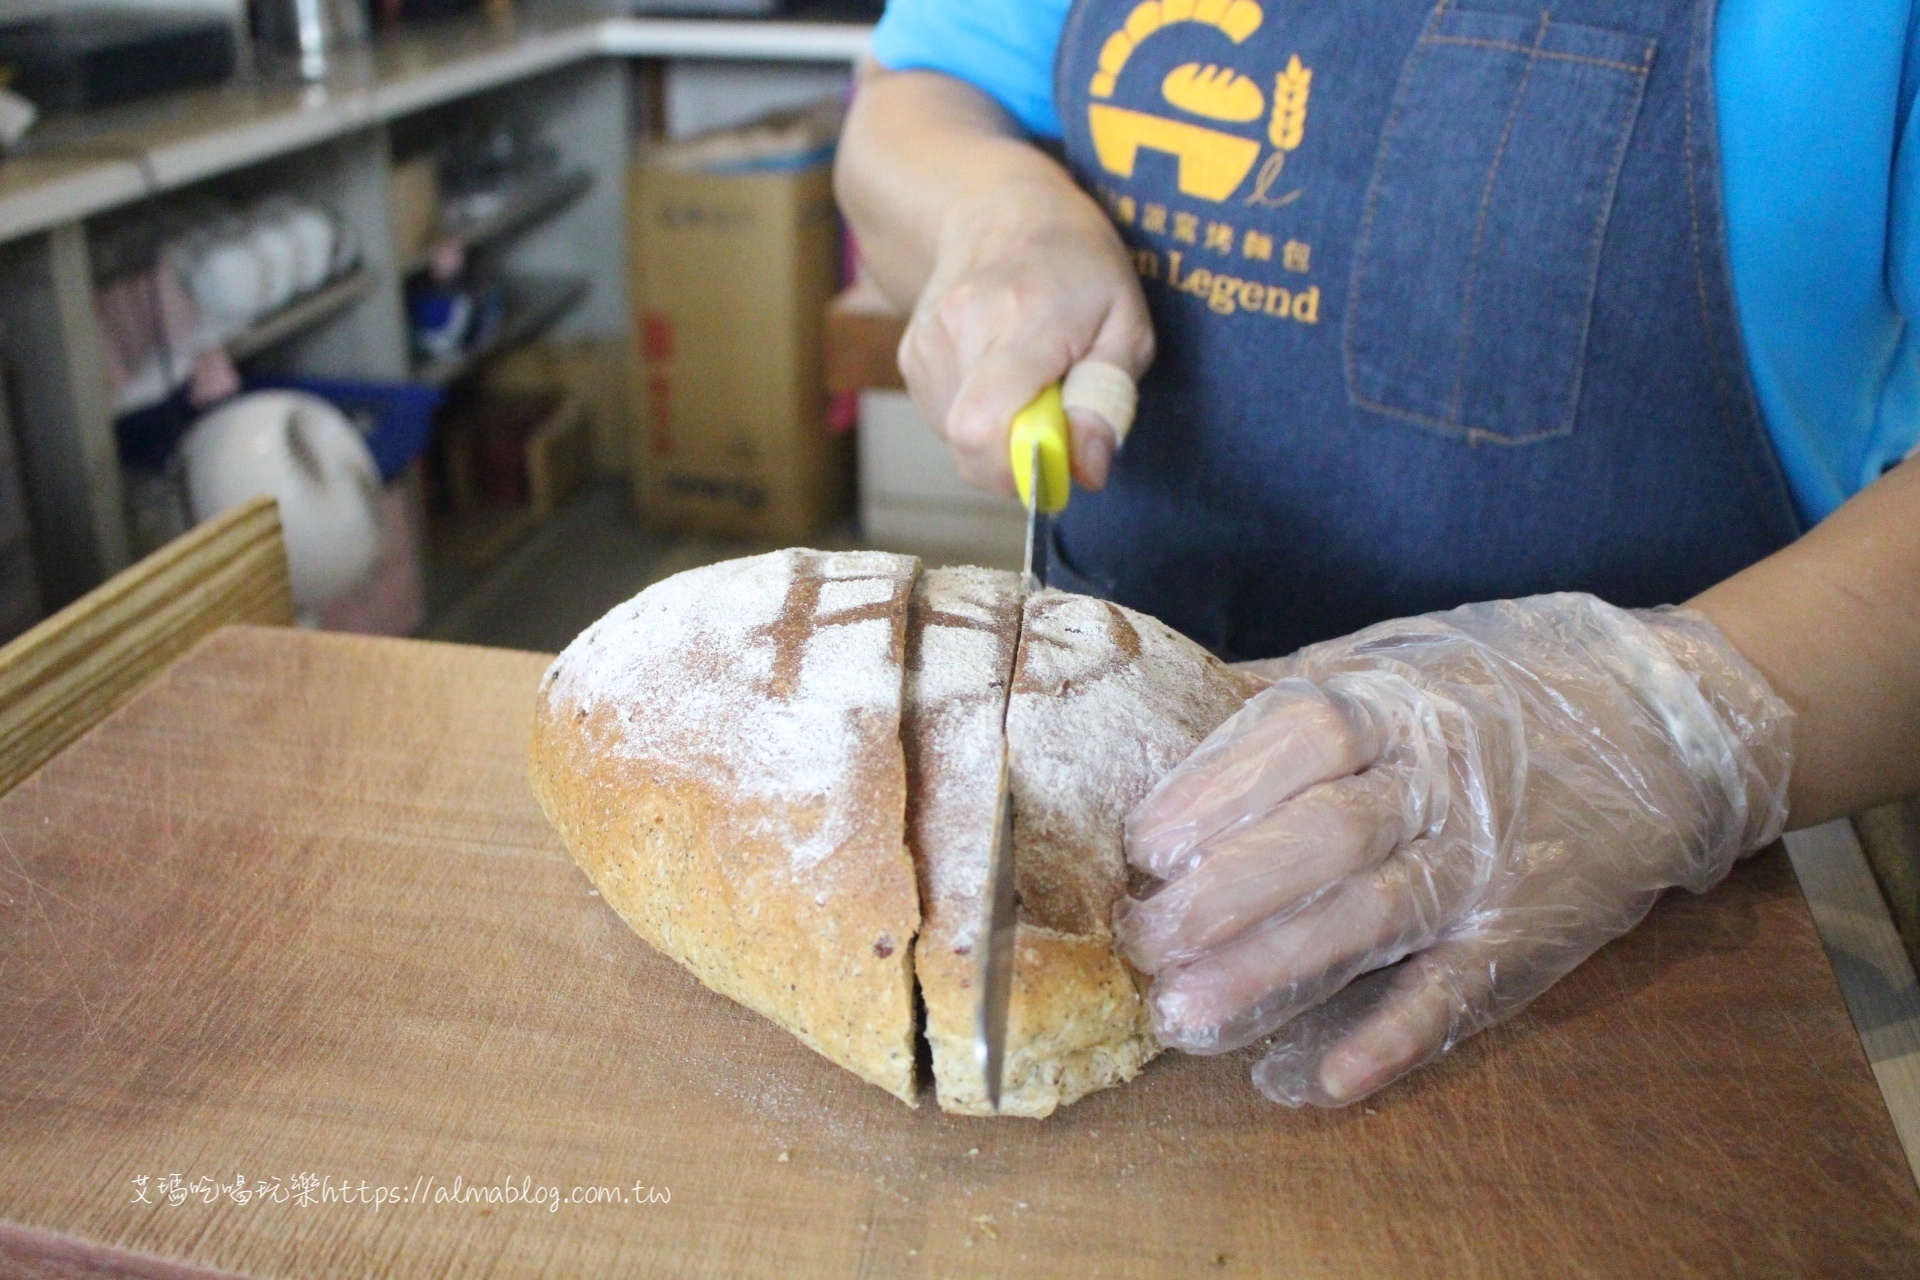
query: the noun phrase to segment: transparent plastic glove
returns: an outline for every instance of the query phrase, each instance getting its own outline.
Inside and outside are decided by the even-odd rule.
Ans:
[[[1710,889],[1741,856],[1775,839],[1785,826],[1791,711],[1702,614],[1686,610],[1622,611],[1587,595],[1562,594],[1480,605],[1379,625],[1262,667],[1276,678],[1144,799],[1125,823],[1129,860],[1161,881],[1148,894],[1119,903],[1114,925],[1130,961],[1153,978],[1154,1029],[1164,1043],[1193,1053],[1225,1053],[1280,1031],[1253,1074],[1263,1094],[1290,1105],[1343,1105],[1363,1097],[1521,1008],[1601,946],[1639,923],[1664,888]]]

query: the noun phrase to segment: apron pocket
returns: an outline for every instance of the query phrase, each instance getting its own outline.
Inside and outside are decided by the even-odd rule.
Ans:
[[[1379,149],[1357,243],[1343,342],[1348,393],[1355,406],[1476,443],[1521,444],[1570,434],[1580,394],[1588,327],[1606,224],[1656,46],[1647,36],[1556,21],[1459,10],[1442,0],[1407,60]]]

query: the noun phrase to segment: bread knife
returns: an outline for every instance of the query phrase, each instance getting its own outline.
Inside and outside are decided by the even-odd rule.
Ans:
[[[1014,418],[1009,438],[1009,454],[1018,495],[1026,510],[1026,534],[1022,581],[1023,592],[1029,593],[1046,586],[1052,517],[1065,509],[1071,492],[1069,435],[1060,384],[1049,386]]]
[[[989,918],[977,955],[980,998],[975,1053],[982,1071],[990,1108],[999,1112],[1004,1069],[1008,1018],[1016,959],[1017,901],[1014,856],[1014,809],[1011,791],[1004,709],[993,843],[988,864]],[[1009,453],[1017,489],[1026,508],[1026,541],[1021,584],[1022,598],[1046,585],[1050,518],[1066,506],[1071,489],[1069,440],[1060,386],[1050,386],[1015,418],[1010,432]]]

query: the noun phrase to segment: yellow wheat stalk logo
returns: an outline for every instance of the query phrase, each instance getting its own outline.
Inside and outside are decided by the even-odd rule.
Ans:
[[[1313,74],[1295,54],[1284,70],[1276,74],[1269,138],[1273,146],[1284,153],[1299,147],[1303,137]]]

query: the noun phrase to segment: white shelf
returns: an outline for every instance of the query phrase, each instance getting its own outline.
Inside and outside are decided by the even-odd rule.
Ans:
[[[0,241],[8,260],[0,276],[0,313],[8,322],[2,355],[35,374],[18,381],[18,434],[50,462],[31,491],[35,527],[45,540],[42,581],[52,605],[72,599],[127,563],[129,551],[112,410],[92,301],[87,219],[178,188],[276,161],[258,185],[334,208],[361,243],[367,273],[314,292],[235,340],[233,349],[242,359],[299,336],[285,354],[295,372],[316,377],[456,380],[566,314],[570,335],[608,339],[627,328],[624,180],[630,149],[628,58],[743,60],[812,65],[814,76],[862,56],[871,32],[864,26],[825,23],[554,16],[426,24],[346,58],[330,81],[306,87],[238,83],[45,122],[22,151],[0,159]],[[592,188],[570,196],[564,221],[511,247],[510,264],[526,278],[561,286],[514,299],[501,334],[483,350],[418,369],[409,350],[400,262],[391,243],[391,122],[506,90],[541,123],[566,172],[590,172]],[[474,239],[513,231],[497,225],[465,229]]]
[[[260,320],[227,343],[228,356],[236,362],[247,360],[323,323],[372,293],[378,281],[372,272],[363,267],[357,267],[335,280],[323,285]]]
[[[783,61],[854,62],[866,54],[873,28],[868,24],[690,19],[627,19],[608,20],[599,30],[599,49],[604,54],[632,57],[693,58]]]
[[[499,210],[490,216],[451,225],[442,224],[430,241],[434,248],[455,241],[466,250],[510,236],[562,211],[583,196],[593,186],[593,175],[585,170],[529,181],[508,194]],[[402,275],[410,275],[428,268],[430,251],[403,263]]]
[[[238,85],[160,99],[51,125],[35,142],[44,149],[0,161],[0,243],[286,154],[413,113],[603,56],[852,63],[866,52],[872,28],[864,24],[694,19],[616,18],[543,28],[532,23],[503,29],[465,23],[398,38],[348,61],[332,80],[301,89]],[[57,143],[64,138],[72,148],[64,154]],[[102,158],[108,149],[125,155]]]

